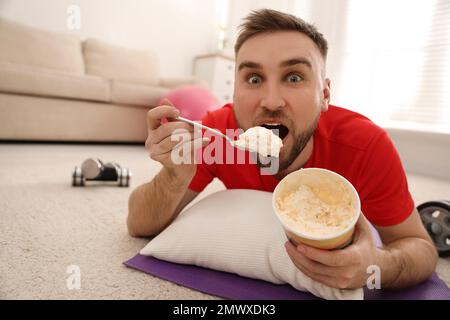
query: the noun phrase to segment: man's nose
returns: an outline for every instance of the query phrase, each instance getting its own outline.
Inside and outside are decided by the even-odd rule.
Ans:
[[[274,111],[284,107],[286,103],[282,95],[281,88],[276,84],[269,84],[263,94],[263,96],[261,100],[261,106]]]

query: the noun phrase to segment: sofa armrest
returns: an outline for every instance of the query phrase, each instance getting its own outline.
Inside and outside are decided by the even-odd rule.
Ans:
[[[160,80],[159,85],[167,88],[172,89],[179,86],[186,85],[200,85],[205,87],[208,88],[208,86],[207,81],[194,77],[169,77],[165,78],[160,78]]]

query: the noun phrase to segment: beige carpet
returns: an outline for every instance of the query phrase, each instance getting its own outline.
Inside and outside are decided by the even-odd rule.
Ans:
[[[71,169],[89,157],[98,157],[106,161],[115,161],[133,171],[132,187],[150,180],[161,166],[149,159],[144,148],[139,146],[63,145],[25,144],[0,144],[0,299],[211,299],[215,298],[127,268],[121,264],[140,250],[149,240],[130,238],[126,231],[127,198],[132,188],[123,188],[99,185],[81,188],[71,187]],[[433,199],[450,199],[450,182],[413,175],[409,175],[410,188],[417,203]],[[66,272],[68,265],[78,265],[81,271],[81,290],[68,290],[65,280],[70,276]],[[450,259],[440,259],[437,272],[450,285]],[[199,198],[223,188],[220,182],[215,181]]]

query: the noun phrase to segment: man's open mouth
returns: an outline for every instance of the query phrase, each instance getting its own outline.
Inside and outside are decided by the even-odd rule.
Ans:
[[[264,123],[259,125],[270,130],[275,134],[279,136],[282,140],[288,135],[289,131],[289,130],[287,127],[280,123]]]

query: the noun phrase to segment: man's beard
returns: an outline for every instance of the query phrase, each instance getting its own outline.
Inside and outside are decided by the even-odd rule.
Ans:
[[[292,149],[290,153],[287,158],[280,162],[279,165],[278,173],[283,171],[287,169],[297,158],[304,149],[316,130],[321,113],[319,112],[315,118],[313,123],[311,126],[294,137],[294,144]],[[257,160],[257,165],[262,168],[267,167],[267,162],[264,164]]]

